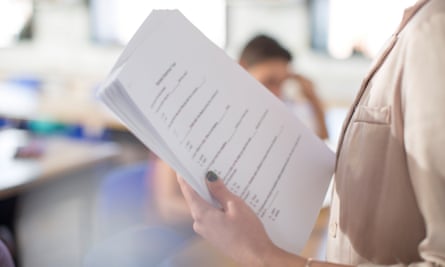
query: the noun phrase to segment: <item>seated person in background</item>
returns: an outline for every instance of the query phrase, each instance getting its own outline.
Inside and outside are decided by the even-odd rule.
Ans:
[[[305,124],[316,132],[321,139],[327,139],[328,136],[324,119],[324,114],[321,103],[314,91],[314,87],[311,81],[300,75],[290,71],[290,64],[292,57],[289,52],[273,39],[264,35],[260,35],[251,40],[242,51],[239,63],[255,78],[279,98],[285,100],[282,89],[285,81],[290,80],[294,80],[300,87],[303,95],[309,105],[309,111],[304,114],[299,114],[299,105],[304,107],[304,103],[299,102],[295,99],[291,99],[291,107]],[[166,223],[187,231],[192,231],[192,218],[188,207],[182,194],[176,178],[176,172],[172,169],[163,161],[159,159],[155,159],[152,185],[153,189],[153,198],[155,206],[161,219]]]
[[[327,139],[328,135],[324,115],[322,104],[315,92],[313,84],[310,80],[299,74],[291,72],[290,65],[293,56],[275,40],[265,35],[258,35],[249,41],[241,52],[239,62],[249,73],[266,87],[276,96],[284,101],[289,105],[296,115],[305,125],[313,130],[322,139]],[[301,92],[287,90],[285,81],[292,81],[296,82],[292,89],[300,89]],[[298,95],[303,96],[303,99],[298,99]]]

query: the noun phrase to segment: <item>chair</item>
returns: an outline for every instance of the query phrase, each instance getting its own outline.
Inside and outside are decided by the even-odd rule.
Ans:
[[[99,243],[89,252],[85,258],[84,267],[100,267],[104,266],[113,267],[119,267],[123,266],[130,267],[148,266],[153,267],[164,267],[171,266],[170,257],[183,248],[190,236],[167,226],[158,225],[154,226],[129,228]]]
[[[121,167],[111,171],[103,180],[99,188],[97,203],[97,207],[98,227],[100,231],[99,236],[109,236],[125,229],[131,226],[147,224],[147,215],[150,211],[149,207],[150,189],[147,180],[150,170],[150,164],[146,161],[138,163]]]
[[[11,256],[8,249],[4,243],[0,240],[0,267],[14,267],[14,264]]]
[[[110,172],[104,179],[99,188],[97,206],[98,224],[101,240],[87,254],[84,261],[86,267],[107,266],[126,266],[130,267],[145,266],[155,266],[164,267],[169,266],[169,257],[180,250],[193,235],[193,231],[186,232],[175,229],[170,226],[161,224],[151,216],[146,216],[155,212],[150,207],[150,182],[146,179],[150,177],[151,167],[149,162],[145,161],[128,166],[120,167]]]

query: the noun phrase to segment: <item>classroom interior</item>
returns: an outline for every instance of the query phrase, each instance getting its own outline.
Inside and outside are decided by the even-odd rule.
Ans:
[[[89,266],[88,259],[94,256],[104,239],[110,238],[124,247],[139,247],[131,252],[122,249],[120,255],[107,255],[115,262],[129,267],[132,259],[149,252],[156,264],[144,266],[237,266],[198,238],[194,237],[179,248],[168,247],[164,242],[177,242],[170,232],[153,227],[151,236],[145,231],[141,234],[135,230],[148,227],[145,223],[154,211],[150,207],[150,173],[154,156],[97,98],[97,90],[135,31],[153,9],[178,9],[210,39],[236,61],[242,48],[249,39],[258,34],[266,34],[278,40],[294,57],[291,69],[311,79],[323,104],[328,135],[325,143],[335,151],[343,121],[365,74],[379,49],[397,26],[405,8],[416,1],[410,0],[377,1],[329,0],[155,0],[148,1],[123,0],[0,0],[0,238],[8,246],[17,266]],[[325,241],[329,214],[329,190],[306,247],[301,255],[323,260],[326,249]],[[297,86],[283,89],[295,94],[299,95]],[[173,252],[181,256],[165,264]],[[130,235],[138,235],[132,244],[127,243]],[[377,22],[372,19],[378,11],[381,19]]]

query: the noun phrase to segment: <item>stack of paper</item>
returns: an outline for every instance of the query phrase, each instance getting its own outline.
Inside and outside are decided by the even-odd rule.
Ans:
[[[196,191],[208,201],[213,201],[205,184],[205,175],[208,170],[213,170],[222,178],[229,189],[245,200],[261,219],[272,240],[286,251],[297,252],[304,246],[320,208],[334,168],[334,153],[293,115],[280,100],[274,96],[200,32],[178,11],[163,11],[152,12],[126,47],[100,92],[100,98],[144,144],[185,178]]]

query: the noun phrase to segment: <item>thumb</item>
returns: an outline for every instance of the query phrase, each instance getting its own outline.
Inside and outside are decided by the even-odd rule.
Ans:
[[[208,188],[214,198],[220,203],[224,210],[227,210],[227,203],[231,200],[236,197],[235,195],[228,190],[224,183],[213,171],[209,171],[206,175],[206,180]]]

